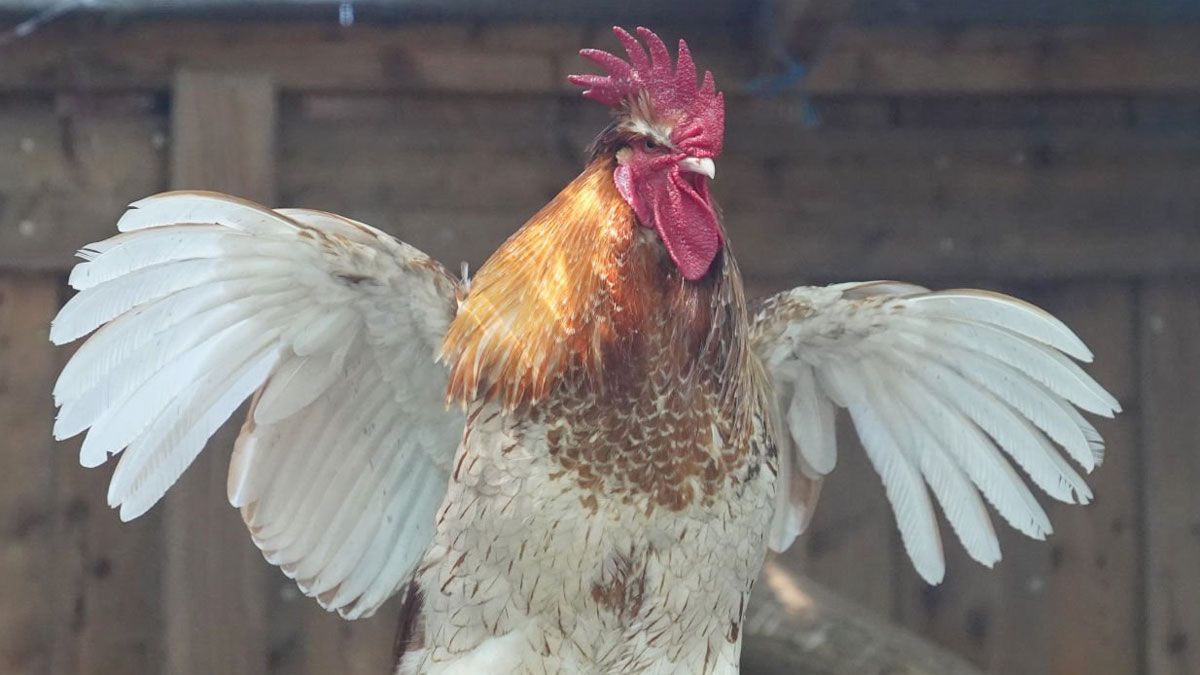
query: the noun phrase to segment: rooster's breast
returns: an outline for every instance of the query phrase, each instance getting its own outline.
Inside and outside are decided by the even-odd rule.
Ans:
[[[517,417],[490,403],[472,408],[434,540],[419,579],[424,595],[424,649],[407,657],[412,672],[456,672],[442,669],[486,655],[495,672],[736,672],[742,612],[765,550],[764,539],[774,487],[760,417],[737,421],[708,404],[679,409],[650,379],[642,395],[602,402],[571,394],[548,402],[529,416]]]

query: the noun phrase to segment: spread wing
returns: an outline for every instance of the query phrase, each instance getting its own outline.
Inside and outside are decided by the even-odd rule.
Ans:
[[[796,288],[768,299],[754,323],[753,342],[775,385],[784,469],[817,481],[836,466],[835,408],[846,409],[893,508],[906,549],[920,575],[935,584],[945,575],[941,542],[930,491],[971,557],[988,566],[1001,558],[998,543],[980,494],[1016,529],[1039,540],[1052,531],[1047,516],[1009,460],[1018,465],[1039,488],[1060,501],[1086,503],[1092,498],[1089,488],[1064,455],[1089,472],[1103,460],[1103,440],[1077,409],[1109,417],[1120,410],[1119,403],[1068,357],[1090,362],[1092,353],[1063,323],[1038,308],[1008,296],[976,290],[931,291],[893,281]],[[786,548],[803,528],[808,512],[801,498],[794,494],[782,497],[772,525],[771,544],[777,551]]]
[[[444,406],[447,376],[434,355],[456,310],[458,284],[425,254],[361,223],[317,211],[271,209],[216,193],[175,192],[136,201],[117,224],[121,234],[84,248],[69,281],[78,291],[54,320],[50,338],[59,345],[93,332],[64,368],[53,393],[59,407],[55,436],[64,439],[87,430],[80,461],[90,468],[120,454],[107,497],[125,521],[141,515],[158,501],[203,448],[208,439],[248,396],[254,399],[232,456],[228,486],[229,501],[239,508],[262,553],[326,607],[352,619],[369,615],[406,580],[432,536],[434,515],[445,492],[450,463],[464,425],[461,411]]]

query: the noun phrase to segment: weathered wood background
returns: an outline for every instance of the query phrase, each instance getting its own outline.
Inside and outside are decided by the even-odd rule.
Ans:
[[[687,35],[697,58],[729,92],[727,145],[714,186],[748,280],[757,294],[803,282],[896,277],[938,286],[969,284],[1018,292],[1066,319],[1095,350],[1097,378],[1121,399],[1126,413],[1097,425],[1109,440],[1109,459],[1090,480],[1098,499],[1088,508],[1049,506],[1056,533],[1044,544],[1004,532],[1004,560],[992,571],[977,566],[952,542],[946,583],[924,587],[904,557],[879,482],[860,453],[848,446],[808,535],[785,558],[821,582],[999,674],[1192,675],[1200,672],[1200,177],[1200,25],[853,25],[837,30],[804,83],[767,96],[746,84],[765,67],[754,30],[707,24],[655,24],[665,36]],[[46,342],[47,324],[66,294],[63,282],[76,247],[109,235],[125,203],[169,187],[228,189],[283,205],[330,209],[382,227],[449,263],[475,264],[578,171],[582,149],[606,115],[563,85],[564,74],[584,67],[575,50],[614,42],[600,26],[581,23],[393,23],[341,27],[330,21],[232,21],[72,17],[0,47],[0,673],[383,673],[387,668],[394,612],[352,625],[325,614],[259,557],[223,498],[228,435],[151,514],[127,525],[104,507],[109,469],[84,470],[76,464],[77,443],[51,441],[51,383],[67,354]]]

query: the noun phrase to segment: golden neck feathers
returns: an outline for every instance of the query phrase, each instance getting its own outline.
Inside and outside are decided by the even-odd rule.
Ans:
[[[670,350],[660,358],[677,361],[680,369],[701,358],[726,360],[729,350],[737,352],[734,362],[742,362],[746,319],[740,279],[732,259],[723,252],[708,276],[694,283],[683,279],[652,231],[639,225],[633,211],[618,193],[612,179],[615,159],[600,156],[497,250],[475,276],[444,341],[440,359],[451,368],[448,399],[465,403],[481,398],[499,401],[510,409],[541,400],[569,373],[574,382],[581,376],[598,392],[638,375],[634,370],[646,357],[643,343],[652,336],[659,345],[666,335]]]

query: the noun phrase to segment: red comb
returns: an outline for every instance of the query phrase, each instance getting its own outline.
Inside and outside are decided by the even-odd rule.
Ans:
[[[634,36],[619,27],[614,27],[613,31],[624,47],[629,58],[628,62],[610,53],[594,49],[581,50],[580,55],[602,67],[608,75],[585,74],[568,76],[571,83],[585,88],[583,95],[618,110],[630,105],[643,91],[648,95],[655,114],[673,123],[672,140],[696,156],[715,156],[720,153],[723,134],[724,107],[722,94],[717,92],[711,71],[705,72],[702,84],[697,85],[697,71],[685,41],[679,40],[677,64],[673,64],[666,45],[655,33],[643,27],[636,28],[636,32],[649,49],[649,54]]]

